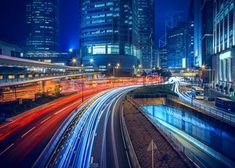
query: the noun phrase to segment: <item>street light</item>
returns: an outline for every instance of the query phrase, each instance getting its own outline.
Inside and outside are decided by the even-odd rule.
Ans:
[[[77,61],[76,58],[73,58],[72,60],[72,64],[75,65],[76,65]]]
[[[113,67],[113,76],[115,76],[116,70],[117,69],[119,69],[121,65],[119,64],[121,63],[117,63],[115,67]]]
[[[201,67],[202,70],[205,70],[206,69],[206,65],[203,64]]]
[[[204,79],[203,75],[204,77],[204,72],[206,69],[206,65],[204,63],[201,67],[201,77],[203,84],[204,82],[204,81],[203,77]]]
[[[94,61],[94,59],[92,57],[90,60],[91,65]]]

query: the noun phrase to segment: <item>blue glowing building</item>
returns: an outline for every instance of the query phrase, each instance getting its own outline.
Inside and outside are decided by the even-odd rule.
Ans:
[[[59,7],[58,0],[30,0],[26,6],[27,19],[28,31],[29,29],[28,36],[26,45],[27,49],[27,54],[26,56],[33,59],[45,61],[50,62],[54,62],[50,59],[53,58],[60,57],[60,53],[58,53],[58,9]]]
[[[81,0],[81,17],[80,44],[82,59],[82,63],[86,66],[90,66],[103,69],[108,68],[114,67],[118,65],[123,69],[128,69],[132,70],[134,65],[136,65],[139,52],[132,42],[132,31],[133,27],[132,16],[132,0],[104,0],[100,1],[86,0]]]
[[[187,24],[184,22],[180,22],[177,27],[174,28],[170,30],[167,34],[167,43],[166,47],[167,49],[167,67],[170,68],[186,68],[187,49],[186,42],[187,44],[187,28],[186,30]]]
[[[154,44],[154,5],[155,5],[153,0],[133,0],[133,35],[134,33],[133,40],[133,41],[136,47],[140,49],[141,53],[140,62],[142,65],[144,69],[150,69],[155,66],[154,65],[154,52],[153,48]]]

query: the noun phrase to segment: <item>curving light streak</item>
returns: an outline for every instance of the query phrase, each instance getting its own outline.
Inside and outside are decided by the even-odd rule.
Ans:
[[[118,98],[128,91],[139,86],[128,86],[112,90],[101,96],[85,111],[79,120],[70,131],[67,137],[66,136],[63,145],[60,149],[59,153],[56,158],[50,161],[50,165],[54,167],[78,167],[89,168],[90,166],[91,154],[97,130],[101,117],[105,112],[105,128],[107,125],[111,107],[115,100],[120,99]],[[106,153],[103,149],[101,159],[101,164],[105,164],[104,161]],[[105,148],[105,140],[103,138],[102,144]]]

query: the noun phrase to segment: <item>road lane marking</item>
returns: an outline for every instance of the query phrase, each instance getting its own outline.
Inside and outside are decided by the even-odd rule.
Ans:
[[[55,113],[53,114],[55,115],[59,114],[61,111],[61,110]]]
[[[131,164],[128,152],[126,151],[125,151],[127,158],[129,166],[130,167],[132,167]]]
[[[7,125],[0,126],[0,130],[1,129],[9,125],[10,124],[5,124]]]
[[[67,106],[64,108],[54,113],[54,115],[56,115],[71,107],[79,102],[81,102],[81,100],[77,100],[79,101],[76,101],[68,106]]]
[[[40,124],[42,124],[51,118],[51,116],[49,116],[49,117],[43,120]]]
[[[5,149],[5,150],[0,153],[0,157],[2,155],[14,145],[14,143],[12,143],[12,144]]]
[[[20,137],[22,138],[28,134],[30,132],[36,128],[37,127],[34,127],[32,128],[24,134]]]

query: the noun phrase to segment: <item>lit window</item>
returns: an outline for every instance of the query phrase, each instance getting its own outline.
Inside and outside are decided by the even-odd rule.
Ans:
[[[92,47],[90,46],[87,47],[88,53],[89,54],[93,53],[92,52]]]
[[[95,20],[91,22],[94,24],[99,23],[104,23],[106,21],[104,20]]]
[[[108,2],[107,1],[106,6],[110,6],[113,5],[113,2]]]
[[[93,54],[106,54],[106,46],[105,45],[102,45],[98,46],[93,46]]]
[[[129,46],[125,46],[125,55],[131,55],[131,47]]]
[[[108,45],[108,49],[107,50],[108,54],[119,54],[119,45]]]
[[[106,16],[109,17],[114,15],[111,13],[107,13]]]
[[[112,33],[114,31],[110,29],[105,31],[108,33]]]
[[[104,7],[106,5],[104,4],[97,4],[96,3],[95,8]]]

